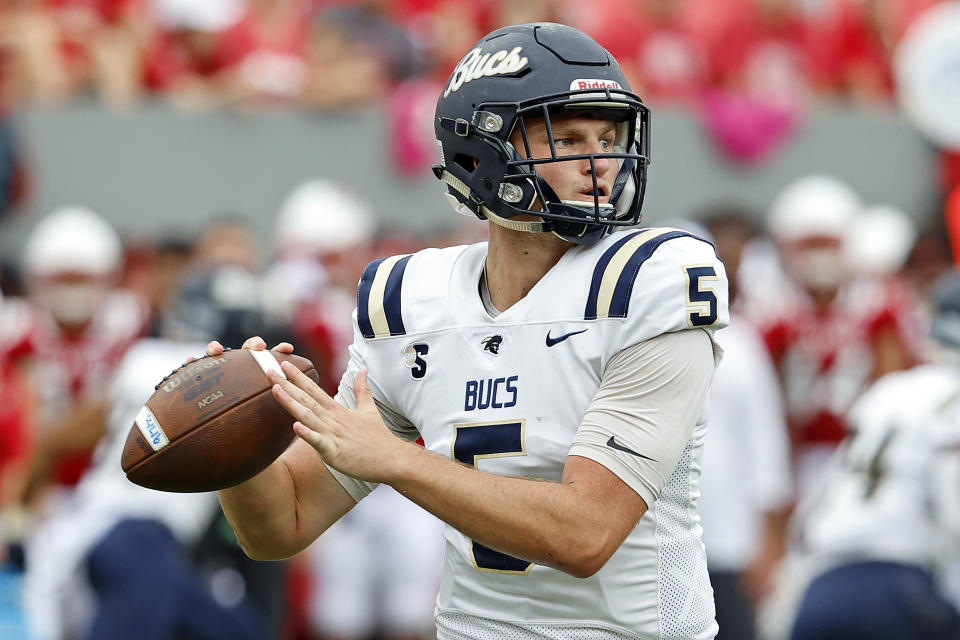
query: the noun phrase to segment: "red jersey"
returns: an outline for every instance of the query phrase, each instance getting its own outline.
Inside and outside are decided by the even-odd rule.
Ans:
[[[148,308],[140,299],[125,291],[116,291],[108,297],[88,329],[80,339],[71,339],[65,336],[44,312],[34,312],[27,340],[27,355],[30,359],[31,380],[37,405],[36,409],[38,424],[53,419],[70,409],[72,403],[86,396],[102,397],[108,388],[114,369],[130,345],[144,334],[148,317]],[[89,464],[91,451],[67,456],[58,465],[53,477],[54,481],[66,485],[75,485]]]
[[[864,280],[845,287],[828,310],[816,310],[805,295],[797,293],[782,303],[776,317],[762,325],[762,332],[783,381],[786,408],[797,447],[820,444],[836,445],[847,435],[846,414],[854,402],[873,379],[876,365],[874,347],[882,333],[892,331],[909,347],[915,344],[913,309],[903,290],[891,283]]]
[[[27,422],[26,391],[24,387],[25,383],[17,368],[17,362],[28,350],[28,339],[30,323],[30,315],[26,304],[21,301],[0,298],[0,469],[25,455],[29,440],[29,430]]]
[[[846,416],[853,404],[876,376],[878,346],[893,336],[912,353],[916,352],[915,308],[903,289],[889,283],[865,280],[846,286],[828,309],[817,311],[805,294],[796,293],[781,302],[774,319],[760,325],[782,381],[786,411],[794,446],[794,463],[798,496],[802,496],[815,482],[835,448],[848,433]]]

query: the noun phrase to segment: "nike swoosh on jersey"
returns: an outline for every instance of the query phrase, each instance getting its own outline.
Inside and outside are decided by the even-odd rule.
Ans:
[[[606,445],[617,450],[623,451],[630,454],[638,457],[656,462],[656,460],[650,457],[635,451],[616,442],[612,435],[606,443]]]
[[[551,347],[561,342],[574,335],[586,332],[589,329],[582,329],[584,330],[575,331],[559,336],[555,338],[551,338],[549,330],[545,340],[547,347]]]

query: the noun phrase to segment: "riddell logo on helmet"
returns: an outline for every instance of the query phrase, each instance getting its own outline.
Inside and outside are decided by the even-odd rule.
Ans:
[[[570,86],[570,90],[605,89],[622,89],[621,85],[617,82],[613,80],[595,79],[575,79]]]
[[[509,51],[503,50],[492,53],[482,53],[480,48],[473,49],[459,63],[451,76],[449,83],[443,94],[444,99],[452,92],[456,91],[464,84],[483,77],[514,74],[527,66],[528,57],[521,57],[522,47],[516,47]]]

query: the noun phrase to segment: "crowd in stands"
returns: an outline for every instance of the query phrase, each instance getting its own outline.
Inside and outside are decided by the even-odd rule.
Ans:
[[[865,104],[889,102],[893,96],[892,54],[906,29],[920,12],[939,0],[593,0],[587,3],[556,0],[185,0],[1,0],[0,5],[0,101],[9,108],[24,104],[52,104],[93,93],[110,106],[122,107],[150,97],[162,97],[184,108],[232,105],[255,109],[297,105],[331,110],[378,103],[412,80],[443,83],[469,45],[490,29],[510,23],[545,20],[575,25],[602,41],[621,62],[636,91],[651,104],[699,102],[717,91],[756,100],[786,118],[810,98],[840,99]],[[745,108],[720,102],[725,109]]]

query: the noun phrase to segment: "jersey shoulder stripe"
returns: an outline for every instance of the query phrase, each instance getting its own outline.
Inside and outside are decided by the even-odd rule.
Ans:
[[[588,321],[603,318],[626,318],[633,289],[633,284],[641,267],[664,242],[681,237],[689,237],[700,240],[697,236],[684,231],[667,228],[657,228],[633,233],[618,241],[608,248],[596,263],[593,274],[583,317]]]
[[[401,292],[404,272],[411,255],[401,255],[372,261],[364,270],[358,287],[357,312],[357,321],[362,335],[368,339],[402,335],[406,334],[401,311]]]

